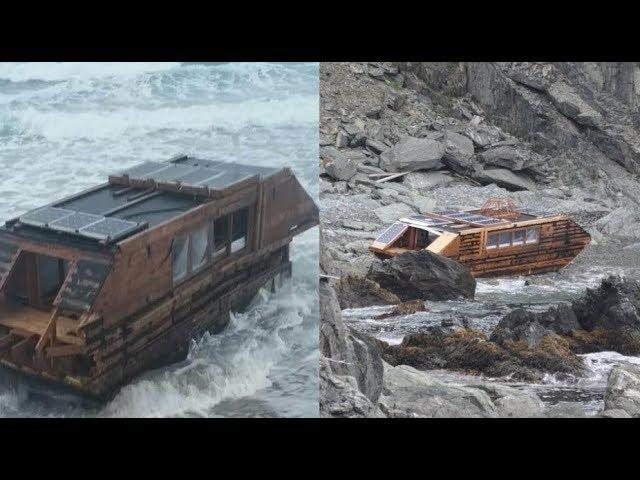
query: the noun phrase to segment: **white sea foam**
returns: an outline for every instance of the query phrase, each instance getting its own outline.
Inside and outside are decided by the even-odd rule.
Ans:
[[[60,81],[72,79],[94,79],[106,77],[122,77],[133,76],[144,73],[163,71],[181,65],[177,63],[166,63],[162,62],[156,63],[124,62],[67,62],[63,63],[53,62],[26,62],[22,63],[0,62],[0,79],[5,79],[16,82],[22,82],[31,80]]]

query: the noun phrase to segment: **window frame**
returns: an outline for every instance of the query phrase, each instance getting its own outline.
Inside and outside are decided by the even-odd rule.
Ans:
[[[506,231],[496,230],[488,232],[485,243],[485,251],[491,251],[502,250],[512,248],[520,248],[541,243],[540,242],[540,236],[541,230],[539,225],[524,227]],[[516,234],[518,232],[525,232],[521,243],[514,243]],[[504,234],[510,234],[510,240],[509,244],[502,244],[500,238]],[[536,231],[535,240],[528,240],[527,231],[532,230]],[[491,236],[495,236],[497,242],[493,245],[488,244]]]
[[[207,219],[206,222],[179,234],[174,236],[171,248],[171,274],[172,284],[174,288],[203,271],[208,267],[226,263],[249,252],[251,248],[251,239],[253,234],[252,221],[253,210],[251,205],[247,205],[236,210],[217,217]],[[187,248],[187,268],[185,274],[176,280],[174,276],[174,264],[173,260],[174,250],[177,241],[182,238],[186,238]],[[234,214],[243,210],[247,210],[246,219],[245,243],[243,247],[232,252]],[[206,261],[195,268],[193,264],[193,236],[206,227],[207,229],[207,238]],[[215,241],[215,224],[218,220],[227,217],[225,241],[220,246],[224,246],[224,250],[218,249],[222,252],[216,256]]]

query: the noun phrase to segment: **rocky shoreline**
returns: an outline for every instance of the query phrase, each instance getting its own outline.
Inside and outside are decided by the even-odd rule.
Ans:
[[[389,345],[344,324],[340,309],[382,305],[397,305],[380,319],[428,309],[423,300],[446,298],[473,298],[471,283],[460,273],[443,281],[446,275],[422,272],[425,288],[411,291],[416,282],[403,281],[401,269],[376,259],[366,248],[384,226],[402,216],[440,208],[479,208],[487,197],[509,195],[517,204],[569,214],[592,235],[592,243],[567,270],[595,266],[640,272],[640,145],[638,104],[630,108],[627,89],[601,79],[628,74],[629,65],[521,63],[330,63],[321,65],[320,187],[321,213],[321,266],[324,274],[341,279],[321,283],[321,415],[330,416],[576,416],[581,410],[574,405],[543,405],[537,396],[486,378],[495,377],[538,381],[545,373],[581,375],[581,353],[609,350],[638,356],[636,327],[607,324],[629,318],[629,302],[612,301],[608,312],[596,314],[594,309],[609,298],[603,288],[619,293],[630,284],[620,279],[606,279],[598,290],[579,300],[539,312],[513,308],[492,332],[479,332],[464,314],[406,336],[399,345]],[[603,416],[636,415],[629,405],[631,395],[606,391]],[[482,375],[468,382],[445,382],[428,373],[433,367]],[[623,377],[631,390],[635,387],[627,366],[611,369],[609,383],[618,385]],[[383,175],[406,171],[412,172],[381,183]]]

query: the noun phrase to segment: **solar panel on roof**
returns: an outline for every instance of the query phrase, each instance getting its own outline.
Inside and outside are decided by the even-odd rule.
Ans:
[[[73,233],[76,232],[82,228],[87,226],[100,220],[105,217],[98,215],[79,212],[74,212],[70,215],[68,215],[49,223],[49,228],[56,230],[69,232]]]
[[[74,213],[73,211],[65,209],[53,207],[44,207],[24,214],[20,217],[20,221],[24,224],[41,227],[45,227],[52,222],[61,219]]]
[[[137,228],[140,225],[135,222],[128,221],[110,217],[106,217],[100,221],[92,224],[80,230],[80,233],[86,236],[100,240],[115,239]]]
[[[381,235],[376,238],[376,242],[387,244],[392,242],[405,232],[408,226],[402,223],[396,222],[387,228]]]

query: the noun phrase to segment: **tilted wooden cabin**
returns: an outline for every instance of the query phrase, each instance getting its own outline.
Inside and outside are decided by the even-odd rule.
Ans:
[[[491,276],[526,275],[559,270],[571,262],[591,240],[589,234],[570,218],[565,215],[555,215],[533,209],[523,208],[518,209],[503,202],[496,203],[491,200],[483,208],[463,211],[453,210],[422,214],[400,219],[385,230],[370,246],[370,250],[383,259],[412,250],[426,249],[455,260],[468,267],[475,277]]]
[[[218,331],[227,324],[230,310],[240,307],[268,282],[280,274],[290,274],[289,244],[294,236],[318,224],[318,209],[290,170],[226,163],[179,156],[167,162],[146,162],[109,177],[109,182],[27,213],[0,226],[0,361],[2,365],[101,397],[144,370],[186,357],[189,339],[206,330]]]

